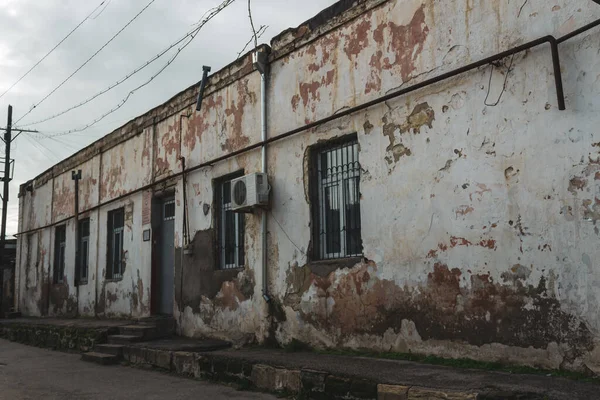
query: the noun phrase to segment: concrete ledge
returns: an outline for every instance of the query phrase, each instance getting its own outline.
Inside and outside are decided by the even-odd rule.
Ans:
[[[97,324],[85,324],[80,326],[73,324],[59,324],[45,323],[42,321],[30,322],[20,322],[12,319],[10,323],[4,323],[0,324],[0,337],[12,341],[32,346],[68,352],[75,352],[82,353],[91,351],[97,344],[106,343],[108,335],[119,332],[117,326],[101,326]]]
[[[221,354],[161,350],[140,347],[140,344],[124,346],[123,353],[124,359],[131,364],[141,366],[152,366],[173,373],[192,378],[237,384],[244,388],[252,388],[267,392],[298,396],[306,399],[357,400],[367,399],[390,400],[428,399],[435,400],[467,400],[478,398],[476,393],[424,389],[413,387],[379,384],[371,380],[357,377],[335,375],[328,372],[304,368],[296,369],[254,362]]]

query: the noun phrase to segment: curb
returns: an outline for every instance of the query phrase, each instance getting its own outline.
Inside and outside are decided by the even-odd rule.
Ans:
[[[272,393],[294,396],[298,398],[322,400],[361,400],[365,399],[392,400],[473,400],[478,398],[478,394],[469,392],[457,392],[397,385],[388,385],[357,377],[332,375],[328,372],[308,369],[288,369],[280,366],[255,363],[245,360],[207,353],[201,353],[160,350],[135,346],[126,346],[123,350],[123,357],[126,362],[134,365],[155,367],[179,375],[193,378],[238,385],[242,388],[250,388]]]

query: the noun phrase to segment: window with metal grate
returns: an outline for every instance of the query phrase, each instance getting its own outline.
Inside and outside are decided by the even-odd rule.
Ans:
[[[123,240],[124,230],[124,207],[108,212],[108,222],[107,261],[106,279],[121,279],[122,277]]]
[[[77,261],[76,270],[76,281],[80,284],[87,283],[88,279],[89,255],[90,229],[90,218],[86,218],[79,221],[78,233],[79,249],[79,253]]]
[[[323,146],[315,147],[311,154],[311,201],[313,217],[313,259],[320,260],[362,256],[361,218],[360,213],[360,171],[358,141],[354,135],[349,139],[337,140]]]
[[[218,206],[216,218],[217,224],[217,235],[218,265],[219,269],[230,269],[243,268],[245,261],[244,239],[245,229],[245,215],[242,213],[236,213],[231,210],[232,205],[231,192],[231,180],[244,175],[243,172],[230,175],[217,181],[215,185],[216,195],[216,203]]]
[[[55,248],[53,279],[54,277],[54,283],[64,283],[65,263],[66,241],[66,225],[62,225],[55,228],[55,243],[54,250]]]

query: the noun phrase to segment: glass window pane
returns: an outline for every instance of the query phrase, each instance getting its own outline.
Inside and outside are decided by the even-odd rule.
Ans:
[[[164,204],[164,220],[170,220],[175,218],[175,201],[171,201],[169,202]]]
[[[87,280],[88,264],[88,242],[86,239],[82,244],[80,251],[81,251],[81,266],[80,275],[82,280]]]
[[[338,186],[331,186],[325,189],[325,221],[326,249],[326,253],[337,253],[341,252],[340,241],[341,223],[340,218]]]
[[[313,200],[313,205],[318,207],[317,230],[314,231],[322,237],[316,239],[315,242],[319,248],[319,257],[324,258],[330,258],[360,255],[362,251],[360,212],[360,167],[358,161],[358,142],[354,140],[348,143],[338,144],[321,150],[314,159],[318,168],[316,193],[318,197]]]

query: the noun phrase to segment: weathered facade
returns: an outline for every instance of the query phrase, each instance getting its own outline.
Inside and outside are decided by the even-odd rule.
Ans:
[[[17,292],[17,307],[24,315],[47,315],[139,317],[161,312],[161,304],[171,304],[181,335],[208,335],[244,342],[276,341],[282,345],[296,339],[320,347],[352,347],[520,363],[551,368],[600,369],[599,265],[600,175],[600,28],[593,29],[558,44],[566,110],[559,110],[550,45],[542,44],[487,65],[270,142],[267,153],[271,209],[242,215],[236,224],[244,230],[234,241],[244,261],[222,270],[220,209],[220,177],[261,171],[261,77],[248,54],[210,77],[200,112],[195,112],[196,84],[22,186],[20,196]],[[270,53],[266,95],[268,136],[275,137],[546,35],[563,36],[600,17],[600,7],[591,1],[358,0],[342,1],[297,28],[285,31],[260,49]],[[312,189],[322,172],[315,174],[319,146],[356,136],[360,177],[358,236],[333,243],[318,242],[325,229],[316,229],[324,202]],[[79,218],[90,218],[88,281],[75,286],[75,235],[73,170],[81,169]],[[158,224],[174,196],[173,240],[166,244]],[[261,213],[267,212],[267,288],[263,287]],[[123,210],[121,257],[112,264],[115,236],[106,232],[122,223],[114,210]],[[161,259],[173,243],[171,271],[161,271]],[[330,204],[327,212],[348,223],[348,213]],[[56,228],[65,225],[66,246],[55,245]],[[328,247],[341,246],[340,257],[314,255]],[[64,253],[64,272],[56,275],[57,250]],[[107,265],[119,265],[119,273],[107,272]]]

